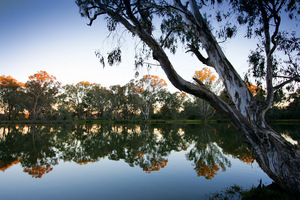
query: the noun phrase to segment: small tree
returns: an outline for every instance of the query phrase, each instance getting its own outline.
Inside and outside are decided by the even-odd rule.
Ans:
[[[124,117],[124,113],[126,113],[128,109],[127,110],[127,105],[126,86],[114,85],[110,87],[108,99],[106,104],[108,105],[106,109],[107,110],[106,112],[111,115],[111,118],[116,119],[120,119]]]
[[[92,88],[88,92],[84,98],[84,100],[88,106],[88,109],[91,113],[95,112],[96,114],[96,116],[104,118],[106,117],[106,110],[108,106],[108,101],[109,91],[105,88],[103,87],[99,84],[94,84]]]

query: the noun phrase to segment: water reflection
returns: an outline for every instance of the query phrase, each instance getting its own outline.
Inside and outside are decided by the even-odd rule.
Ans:
[[[69,161],[84,165],[91,162],[97,162],[104,158],[117,161],[122,160],[132,167],[139,167],[147,173],[152,173],[168,166],[168,158],[172,151],[185,151],[186,159],[193,164],[196,175],[210,179],[216,176],[219,171],[224,171],[231,166],[231,162],[227,157],[230,155],[243,161],[249,163],[253,162],[250,152],[238,136],[233,128],[229,126],[219,125],[213,126],[185,125],[119,125],[107,124],[105,125],[95,125],[89,126],[85,125],[52,127],[32,125],[33,126],[13,126],[0,128],[0,170],[4,171],[13,165],[20,163],[24,172],[35,178],[42,178],[44,174],[51,172],[56,165],[63,161]]]

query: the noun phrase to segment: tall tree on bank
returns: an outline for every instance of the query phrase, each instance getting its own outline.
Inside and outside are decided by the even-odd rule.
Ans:
[[[42,112],[44,112],[49,111],[56,100],[56,96],[60,87],[60,82],[56,81],[56,77],[52,75],[50,75],[45,71],[40,71],[29,77],[29,80],[27,81],[25,85],[26,89],[26,96],[27,98],[25,103],[30,114],[29,117],[34,120],[35,120],[42,116]]]
[[[4,115],[10,120],[16,118],[19,112],[22,112],[24,108],[24,104],[23,106],[22,101],[24,98],[24,93],[23,89],[24,83],[19,82],[15,79],[10,76],[6,76],[2,75],[1,77],[0,75],[0,108],[4,111]]]
[[[157,76],[153,75],[146,75],[141,78],[142,79],[136,80],[131,80],[129,84],[131,87],[130,86],[131,91],[129,91],[129,92],[131,99],[135,99],[135,101],[142,115],[145,120],[149,120],[151,112],[152,113],[153,113],[154,107],[156,102],[158,102],[159,94],[161,90],[163,90],[166,85],[167,85],[165,81]]]
[[[280,33],[281,14],[288,13],[292,19],[299,10],[299,1],[287,0],[264,1],[260,0],[248,1],[229,1],[229,4],[239,9],[240,14],[238,19],[240,23],[248,24],[250,34],[255,32],[261,41],[264,62],[260,62],[265,68],[266,97],[263,101],[255,99],[242,79],[225,55],[212,32],[212,23],[205,18],[204,11],[205,5],[216,1],[199,1],[193,0],[185,1],[175,0],[171,1],[139,0],[116,0],[112,1],[100,0],[76,0],[82,16],[89,18],[91,25],[100,15],[105,15],[107,20],[108,28],[111,32],[116,31],[117,24],[121,24],[134,36],[140,38],[144,45],[142,49],[144,53],[144,58],[149,58],[152,54],[152,58],[158,62],[173,85],[181,90],[208,101],[216,110],[223,113],[240,131],[248,143],[257,161],[261,167],[273,180],[284,188],[300,194],[300,151],[288,142],[269,126],[265,120],[265,113],[273,104],[275,90],[295,81],[299,81],[299,69],[293,59],[290,65],[294,67],[295,73],[285,74],[285,78],[278,85],[274,85],[274,69],[277,65],[274,55],[285,38],[292,41]],[[187,47],[188,52],[194,53],[200,62],[215,69],[221,79],[234,106],[228,104],[220,98],[199,81],[197,85],[183,79],[174,68],[171,61],[166,53],[166,49],[170,49],[175,54],[178,41]],[[109,54],[108,58],[109,64],[113,64],[112,60],[121,62],[121,50],[118,48]],[[237,30],[236,26],[225,26],[224,31],[219,32],[221,36],[232,37]],[[160,31],[153,26],[161,20],[161,32],[154,34],[153,30]],[[137,56],[141,62],[135,62],[141,66],[144,61]],[[223,15],[218,15],[216,20],[220,21]],[[104,63],[104,56],[99,58]],[[257,23],[259,27],[253,27]],[[154,37],[160,34],[160,38]],[[205,51],[206,56],[201,52]]]
[[[85,101],[85,97],[86,97],[88,92],[91,90],[94,85],[87,81],[82,81],[75,84],[77,85],[72,84],[68,84],[62,87],[63,91],[63,92],[59,97],[62,104],[66,104],[63,106],[67,106],[69,110],[76,113],[78,119],[81,119],[86,111],[87,107],[87,105]]]
[[[216,78],[218,77],[213,73],[213,71],[207,67],[204,67],[201,71],[196,71],[193,78],[196,83],[201,84],[199,85],[204,84],[208,89],[212,91],[216,94],[219,94],[221,90],[222,85],[221,87],[220,80]],[[207,123],[207,120],[211,118],[215,113],[215,112],[214,108],[210,106],[208,102],[202,99],[196,97],[194,100],[193,104],[198,108],[196,109],[195,109],[199,114],[204,122],[205,123]]]

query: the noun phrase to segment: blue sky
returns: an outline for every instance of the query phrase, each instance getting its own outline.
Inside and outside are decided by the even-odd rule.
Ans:
[[[123,61],[120,65],[112,67],[108,66],[103,69],[102,65],[98,61],[95,55],[95,51],[99,50],[103,52],[114,43],[113,39],[106,39],[108,33],[104,20],[98,19],[91,27],[86,25],[88,20],[80,16],[78,8],[74,0],[0,0],[0,75],[10,75],[19,81],[24,82],[28,81],[28,76],[32,75],[40,70],[45,70],[50,74],[56,76],[57,80],[65,84],[77,83],[81,81],[87,81],[100,84],[107,87],[111,85],[118,84],[122,85],[127,83],[130,79],[134,78],[134,46],[139,41],[130,39],[123,44],[123,51],[127,53],[123,57]],[[222,44],[223,49],[230,60],[242,76],[247,69],[247,57],[250,50],[255,48],[255,44],[249,40],[243,39],[243,33],[235,39]],[[195,70],[201,70],[201,65],[194,56],[183,55],[171,56],[174,66],[183,77],[188,80],[192,80],[192,76]],[[167,79],[162,70],[158,67],[153,67],[149,73],[146,69],[141,70],[141,76],[148,73],[157,75],[166,80]],[[171,85],[170,90],[175,90]]]

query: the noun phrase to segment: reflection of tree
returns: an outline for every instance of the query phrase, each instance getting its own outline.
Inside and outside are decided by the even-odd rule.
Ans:
[[[21,135],[15,127],[1,127],[3,133],[0,142],[0,167],[3,172],[11,166],[18,163],[20,161],[19,157],[20,153],[19,153],[22,141],[20,135]]]
[[[25,166],[24,171],[24,172],[28,173],[30,175],[35,178],[40,178],[46,173],[48,173],[54,169],[51,166],[51,165],[46,164],[42,162],[40,163],[36,163],[35,165],[31,165],[30,168],[26,168]],[[39,162],[38,160],[37,162]]]
[[[165,166],[168,160],[163,156],[167,156],[169,152],[161,150],[162,146],[160,142],[161,142],[153,132],[153,128],[151,131],[148,126],[136,127],[138,126],[121,126],[107,125],[111,127],[101,127],[98,131],[94,132],[90,131],[90,132],[86,134],[86,138],[81,142],[81,148],[85,153],[82,155],[88,155],[91,160],[97,160],[101,158],[106,157],[111,160],[123,160],[131,166],[137,166],[141,167],[144,171],[148,172],[152,171],[156,171],[160,168]]]
[[[287,138],[289,138],[293,140],[292,142],[293,144],[298,146],[298,149],[300,149],[300,128],[299,124],[295,123],[296,124],[272,124],[272,128],[273,126],[276,131],[277,129],[279,134],[280,133],[282,135],[288,140]],[[300,99],[299,100],[300,102]]]
[[[21,161],[17,160],[9,160],[7,161],[0,161],[0,170],[4,172],[4,171],[14,165],[19,163]]]
[[[30,130],[27,134],[23,135],[25,143],[23,145],[21,159],[22,160],[21,164],[24,168],[24,172],[25,172],[36,178],[40,178],[46,173],[50,172],[54,168],[51,166],[57,165],[58,161],[56,156],[56,152],[54,149],[54,140],[53,135],[50,131],[50,127],[30,126]]]
[[[45,174],[53,170],[53,166],[58,165],[58,160],[62,160],[82,164],[86,164],[90,162],[96,162],[104,158],[117,161],[124,160],[131,167],[137,166],[147,173],[158,171],[166,166],[168,162],[168,156],[173,151],[184,151],[188,150],[186,154],[187,160],[192,161],[197,175],[210,179],[214,177],[220,169],[224,170],[231,165],[229,161],[223,153],[232,155],[246,162],[253,161],[247,148],[235,136],[230,127],[216,126],[213,128],[207,126],[191,125],[151,125],[147,124],[141,125],[129,125],[104,124],[102,125],[82,125],[53,127],[35,126],[31,126],[27,128],[21,127],[13,127],[7,128],[0,141],[0,169],[3,171],[14,164],[19,162],[24,169],[24,171],[33,177],[40,178]],[[26,133],[21,133],[26,129]]]
[[[31,175],[36,178],[41,178],[44,174],[49,172],[52,170],[52,166],[57,165],[58,163],[54,149],[54,140],[53,135],[50,131],[50,127],[41,127],[31,126],[26,134],[22,134],[22,128],[10,128],[11,131],[7,134],[4,141],[0,143],[1,161],[3,163],[11,160],[14,162],[19,161],[24,169],[24,173],[25,172]]]
[[[163,158],[156,159],[154,158],[150,158],[150,162],[146,162],[146,165],[142,165],[143,169],[146,173],[151,173],[153,171],[158,171],[162,168],[164,168],[167,164],[168,160]]]
[[[194,168],[198,176],[203,176],[207,179],[212,179],[217,173],[221,168],[224,172],[226,169],[226,167],[231,167],[231,164],[228,158],[226,158],[218,144],[212,141],[212,137],[217,133],[216,129],[209,126],[198,126],[196,130],[194,130],[193,134],[186,134],[187,140],[195,143],[194,147],[186,154],[187,159],[194,162],[195,168]]]
[[[217,125],[216,128],[218,134],[216,138],[216,141],[221,148],[223,149],[223,153],[232,155],[233,157],[238,159],[249,164],[254,162],[254,158],[252,157],[251,152],[247,146],[243,141],[243,140],[240,135],[236,132],[234,127],[232,125],[228,124],[229,125]]]

